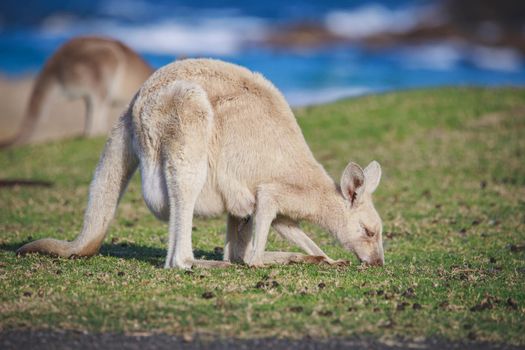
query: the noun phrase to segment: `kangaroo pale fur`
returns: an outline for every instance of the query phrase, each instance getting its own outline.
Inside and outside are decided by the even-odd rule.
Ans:
[[[119,41],[107,38],[97,37],[79,37],[70,40],[63,45],[50,57],[37,77],[31,95],[22,124],[15,136],[10,139],[0,142],[0,147],[6,147],[26,143],[33,133],[38,120],[44,117],[48,105],[52,102],[58,92],[71,99],[83,98],[86,106],[86,113],[84,129],[84,137],[107,134],[111,128],[107,113],[111,105],[126,105],[131,98],[154,70],[131,49]]]
[[[315,159],[306,143],[292,111],[279,91],[265,78],[242,67],[216,60],[202,59],[187,59],[170,64],[158,70],[143,85],[113,130],[97,167],[91,187],[82,231],[73,242],[44,239],[24,245],[18,253],[40,252],[62,256],[90,256],[98,252],[121,196],[136,168],[140,168],[143,195],[147,205],[157,218],[169,221],[168,251],[165,266],[178,268],[228,266],[230,261],[241,261],[253,266],[294,261],[311,261],[313,255],[329,263],[335,263],[300,229],[299,220],[307,220],[323,227],[336,237],[347,250],[355,253],[360,260],[373,265],[384,265],[381,220],[372,203],[372,194],[379,184],[381,173],[380,165],[375,161],[363,170],[357,164],[350,162],[343,173],[340,184],[335,183]],[[224,210],[228,213],[226,238],[223,262],[194,259],[192,247],[192,221],[194,214],[207,216],[221,214]],[[265,251],[270,227],[308,254]]]

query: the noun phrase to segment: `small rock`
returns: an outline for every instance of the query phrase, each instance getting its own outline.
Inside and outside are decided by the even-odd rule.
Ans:
[[[506,301],[506,305],[511,308],[515,310],[519,309],[518,308],[518,306],[517,302],[513,299],[509,297]]]
[[[297,313],[303,312],[303,307],[299,306],[293,306],[288,309],[292,312]]]
[[[397,308],[396,306],[397,311],[401,311],[405,310],[406,306],[407,306],[410,304],[406,302],[404,302],[397,304]]]
[[[182,338],[183,342],[188,343],[193,341],[193,333],[189,332],[184,332],[182,336]]]
[[[329,310],[325,310],[327,311],[320,311],[317,313],[321,316],[325,317],[329,317],[333,315],[333,312]]]
[[[402,296],[408,298],[413,298],[415,296],[415,292],[413,288],[409,287],[410,288],[406,288],[408,289],[402,293]]]
[[[497,265],[490,267],[487,271],[492,274],[496,274],[502,271],[504,269],[500,266]]]
[[[509,247],[510,251],[513,252],[517,252],[524,251],[525,249],[525,244],[518,245],[514,244],[510,244]]]
[[[202,295],[202,298],[206,299],[210,299],[214,297],[215,296],[213,292],[212,292],[206,291],[208,292],[204,292]]]
[[[378,322],[378,327],[383,328],[392,328],[395,324],[395,323],[392,319],[388,319],[390,320],[382,321]]]
[[[448,301],[444,301],[440,303],[439,306],[439,307],[443,309],[447,309],[449,307],[449,303]]]
[[[500,221],[498,220],[491,219],[493,220],[489,220],[488,224],[491,226],[498,226],[500,223]]]
[[[384,295],[384,299],[386,300],[390,300],[394,298],[394,294],[386,292]]]
[[[492,309],[493,306],[492,303],[491,303],[484,300],[479,304],[477,304],[471,307],[469,311],[474,312],[483,311],[488,309]]]

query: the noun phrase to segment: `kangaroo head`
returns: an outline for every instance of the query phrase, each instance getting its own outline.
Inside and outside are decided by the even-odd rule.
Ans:
[[[382,222],[372,202],[372,194],[376,189],[379,184],[381,176],[381,169],[378,162],[373,161],[363,170],[357,163],[350,162],[345,169],[342,175],[340,186],[345,202],[345,216],[346,222],[344,226],[346,232],[341,232],[337,237],[343,246],[348,250],[354,252],[361,261],[371,265],[377,265],[382,266],[384,263],[384,256],[382,238]]]

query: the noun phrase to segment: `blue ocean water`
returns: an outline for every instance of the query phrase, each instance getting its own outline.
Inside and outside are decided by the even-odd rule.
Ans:
[[[101,34],[119,38],[142,54],[154,67],[159,67],[179,57],[215,57],[238,63],[262,73],[278,86],[293,105],[314,104],[348,96],[400,89],[446,85],[525,85],[525,58],[512,48],[487,48],[460,41],[432,42],[416,46],[402,45],[376,50],[367,49],[358,44],[330,45],[306,49],[278,49],[259,44],[262,37],[279,26],[302,21],[314,21],[343,36],[364,36],[385,30],[401,31],[425,19],[436,4],[432,1],[395,0],[353,1],[284,1],[270,0],[253,2],[236,0],[218,2],[214,1],[121,0],[25,1],[3,0],[0,4],[0,73],[12,76],[36,72],[59,45],[72,36],[84,34]]]

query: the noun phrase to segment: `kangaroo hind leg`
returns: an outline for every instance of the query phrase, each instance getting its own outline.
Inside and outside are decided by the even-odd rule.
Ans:
[[[208,165],[208,144],[211,137],[213,119],[212,108],[204,91],[199,85],[178,81],[159,89],[157,93],[151,96],[153,104],[146,102],[151,108],[144,109],[154,114],[143,119],[143,123],[165,123],[162,128],[157,124],[154,128],[160,132],[156,135],[160,140],[153,140],[149,138],[143,142],[150,142],[149,149],[159,148],[160,154],[158,161],[162,162],[169,203],[169,228],[168,251],[165,264],[166,268],[174,267],[186,269],[193,267],[216,267],[229,266],[228,262],[216,261],[196,260],[193,255],[192,244],[192,222],[196,201],[206,181]]]
[[[100,97],[97,93],[92,93],[85,97],[86,112],[83,136],[86,137],[92,137],[104,135],[108,132],[110,123],[108,114],[110,103],[108,96],[104,95]]]

